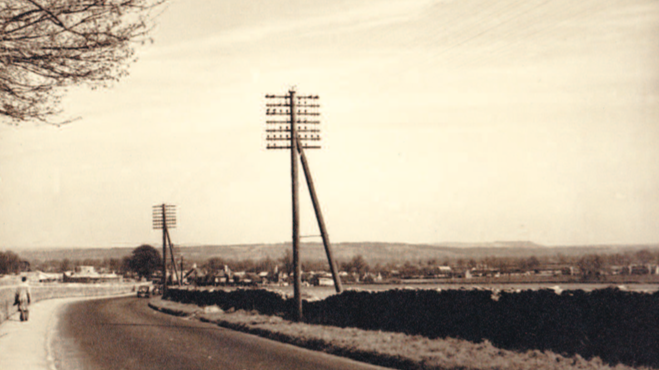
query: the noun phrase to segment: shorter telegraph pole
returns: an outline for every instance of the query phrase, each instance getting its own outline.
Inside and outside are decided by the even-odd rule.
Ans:
[[[169,244],[172,261],[172,265],[176,272],[176,265],[174,260],[172,242],[169,233],[169,228],[176,228],[176,205],[163,204],[152,207],[153,225],[153,229],[162,229],[163,251],[162,279],[163,295],[167,289],[167,247]]]

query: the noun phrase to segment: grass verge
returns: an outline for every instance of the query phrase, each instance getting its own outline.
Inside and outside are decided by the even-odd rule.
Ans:
[[[645,367],[634,368],[620,364],[614,367],[607,365],[598,358],[587,360],[578,355],[568,357],[548,351],[533,350],[521,352],[498,349],[487,341],[476,343],[454,338],[432,339],[421,336],[398,333],[307,324],[288,321],[278,316],[261,315],[255,311],[233,310],[223,311],[216,306],[202,307],[191,304],[185,304],[154,298],[148,304],[153,308],[163,312],[179,316],[195,317],[202,321],[214,323],[220,326],[303,347],[349,358],[381,366],[402,369],[445,370],[459,369],[463,370],[522,369],[556,370],[563,369],[649,369]]]

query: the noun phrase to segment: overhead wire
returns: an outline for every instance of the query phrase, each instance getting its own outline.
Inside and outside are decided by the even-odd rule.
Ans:
[[[485,7],[479,8],[479,12],[470,12],[462,18],[459,16],[453,16],[453,22],[442,28],[450,32],[445,32],[444,39],[440,39],[430,40],[435,42],[434,45],[426,45],[433,47],[440,46],[444,46],[446,51],[452,49],[466,39],[471,38],[474,34],[478,33],[483,26],[488,24],[494,19],[500,17],[508,12],[518,4],[523,3],[523,0],[516,0],[509,3],[503,3],[503,6],[497,6],[501,3],[496,2],[496,6]],[[466,10],[472,10],[470,8]],[[451,17],[453,14],[449,14]]]
[[[405,31],[404,25],[399,29],[404,32],[393,35],[396,45],[405,45],[404,52],[383,58],[377,68],[382,71],[397,71],[401,70],[419,75],[426,71],[439,68],[470,67],[522,63],[532,58],[538,58],[562,47],[561,40],[580,36],[573,33],[581,25],[575,21],[594,16],[608,6],[608,2],[596,1],[578,2],[555,0],[539,0],[484,1],[467,1],[442,3],[423,9],[416,18],[408,21],[421,23],[420,29]],[[429,25],[424,25],[430,17],[435,17]],[[382,32],[382,39],[392,36]],[[413,64],[414,70],[408,67]]]
[[[412,53],[413,62],[418,70],[436,66],[438,60],[445,59],[456,51],[464,44],[484,34],[493,27],[491,23],[491,19],[509,19],[509,14],[521,5],[525,4],[528,0],[514,0],[506,2],[481,2],[487,5],[475,7],[470,5],[482,3],[474,1],[442,3],[426,11],[421,17],[434,17],[438,10],[443,16],[437,19],[433,19],[431,29],[424,29],[421,35],[408,41],[406,48],[413,51],[420,51],[420,53]],[[409,64],[410,60],[405,52],[382,61],[379,67],[386,70],[397,70],[400,65]],[[431,51],[439,45],[446,45],[440,53]],[[452,11],[457,6],[457,11]],[[448,19],[446,23],[441,22]]]
[[[517,12],[510,10],[506,13],[513,13],[510,15],[501,13],[496,16],[496,18],[502,18],[503,20],[479,30],[478,30],[467,37],[462,39],[448,47],[440,50],[434,57],[436,58],[447,55],[451,52],[471,42],[480,38],[496,29],[501,27],[547,4],[553,0],[545,0],[528,8],[524,8],[521,11]]]
[[[485,61],[492,61],[492,59],[510,56],[532,58],[536,57],[531,50],[525,54],[520,47],[526,45],[531,49],[540,50],[540,54],[546,54],[552,51],[551,49],[560,48],[561,41],[574,37],[578,37],[567,24],[572,23],[586,15],[592,16],[604,8],[603,2],[597,2],[598,6],[582,6],[583,3],[564,2],[563,7],[555,9],[552,15],[554,19],[547,19],[548,14],[543,13],[529,19],[526,26],[515,29],[511,29],[506,33],[501,35],[501,40],[479,59],[471,59],[466,61],[467,65],[478,65]],[[548,49],[549,41],[554,41],[554,47]]]
[[[544,25],[552,25],[552,20],[547,18],[554,16],[557,12],[565,9],[565,6],[558,9],[554,7],[547,8],[541,7],[536,8],[502,28],[493,32],[490,39],[482,38],[471,43],[473,47],[481,50],[476,57],[468,58],[464,60],[462,65],[472,65],[487,59],[494,62],[500,51],[511,45],[515,42],[523,44],[527,41],[529,35]]]
[[[446,66],[452,60],[460,61],[460,49],[465,45],[481,38],[493,30],[550,1],[546,0],[529,8],[523,7],[530,2],[526,0],[514,0],[506,2],[485,2],[486,6],[474,8],[464,4],[466,2],[443,3],[439,6],[446,8],[445,17],[433,22],[433,28],[417,39],[409,40],[408,48],[422,50],[423,60],[416,60],[417,68],[426,68],[437,65],[440,60],[448,63],[442,65]],[[384,62],[391,68],[406,62],[406,56],[404,54]],[[450,12],[450,6],[460,5],[458,12]],[[439,47],[444,47],[436,52],[423,50],[433,49]],[[447,23],[441,23],[441,19],[450,18]],[[478,2],[469,2],[474,5]],[[435,12],[429,12],[432,16]],[[520,6],[523,10],[519,11]]]
[[[475,8],[464,4],[469,2],[460,2],[461,7],[458,12],[451,12],[448,4],[442,4],[444,7],[438,6],[437,11],[444,17],[448,17],[449,21],[443,24],[441,19],[435,19],[432,23],[433,29],[427,34],[423,34],[423,46],[434,46],[429,43],[436,44],[440,42],[454,40],[462,34],[478,26],[484,18],[488,17],[498,9],[500,2],[487,2],[485,6]],[[450,3],[451,7],[458,3]],[[431,13],[434,17],[435,12]]]

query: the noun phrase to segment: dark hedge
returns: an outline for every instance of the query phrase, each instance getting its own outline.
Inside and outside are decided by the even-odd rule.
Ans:
[[[578,354],[586,358],[597,356],[611,364],[659,366],[659,291],[653,294],[623,291],[613,288],[591,291],[563,291],[560,295],[551,290],[494,293],[486,290],[392,290],[379,292],[347,291],[320,301],[304,302],[304,318],[307,323],[397,332],[436,338],[454,337],[477,342],[487,339],[499,348],[522,350],[532,349],[547,350],[568,355]],[[204,305],[216,305],[225,310],[230,308],[257,311],[264,314],[291,317],[292,301],[279,293],[265,290],[203,291],[169,289],[166,298],[174,301]]]

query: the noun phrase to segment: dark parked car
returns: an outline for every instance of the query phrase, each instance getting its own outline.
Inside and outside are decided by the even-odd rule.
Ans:
[[[149,298],[151,293],[150,288],[149,286],[140,286],[137,291],[137,297],[140,298]]]

